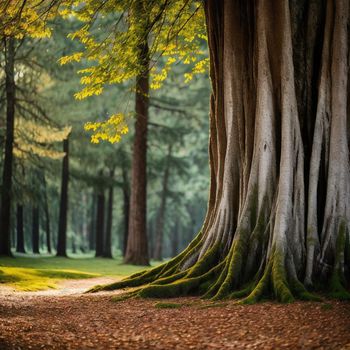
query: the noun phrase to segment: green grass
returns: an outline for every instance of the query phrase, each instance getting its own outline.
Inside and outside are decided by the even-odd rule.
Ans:
[[[321,310],[329,310],[333,309],[333,305],[328,303],[325,303],[321,305]]]
[[[169,309],[180,308],[185,305],[178,303],[171,303],[159,302],[155,304],[155,308],[164,309]]]
[[[199,309],[218,308],[221,307],[226,307],[224,306],[230,305],[226,302],[213,302],[215,303],[211,303],[199,306]]]
[[[98,276],[97,274],[88,274],[88,273],[71,270],[40,269],[13,267],[0,267],[0,283],[15,288],[16,290],[27,291],[32,291],[43,290],[51,288],[56,288],[57,282],[63,279],[77,279],[90,278]]]
[[[33,256],[25,257],[20,255],[15,258],[0,258],[0,284],[13,287],[18,290],[29,291],[43,290],[56,287],[58,281],[66,279],[78,279],[107,276],[116,277],[124,277],[144,269],[148,267],[128,265],[123,264],[121,258],[113,259],[109,259],[86,257],[63,258],[50,256]]]

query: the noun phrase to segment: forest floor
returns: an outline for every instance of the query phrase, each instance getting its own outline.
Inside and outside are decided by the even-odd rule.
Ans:
[[[92,294],[81,294],[92,285],[113,281],[112,277],[100,277],[91,279],[61,281],[57,289],[35,292],[19,292],[7,287],[0,287],[0,349],[123,349],[137,350],[142,349],[276,349],[335,349],[350,350],[350,302],[325,301],[321,303],[301,302],[290,304],[282,304],[267,302],[245,306],[236,305],[232,302],[212,303],[195,298],[181,298],[168,300],[138,299],[116,302],[111,299],[117,292]]]

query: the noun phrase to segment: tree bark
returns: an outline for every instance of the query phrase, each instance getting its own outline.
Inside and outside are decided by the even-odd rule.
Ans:
[[[49,253],[51,254],[52,251],[51,246],[51,235],[50,218],[50,214],[49,210],[48,199],[47,186],[46,179],[45,175],[43,175],[45,202],[44,202],[45,222],[46,242],[48,254]]]
[[[40,254],[40,248],[39,250],[40,242],[40,235],[39,216],[39,208],[38,206],[34,206],[32,209],[32,247],[33,253],[38,254]]]
[[[17,235],[16,252],[23,253],[25,253],[24,232],[24,224],[23,205],[21,204],[17,204],[17,213],[16,217],[17,227]]]
[[[174,227],[171,238],[171,256],[174,257],[178,254],[179,248],[179,220],[177,217],[175,222]]]
[[[96,244],[95,242],[96,247],[95,256],[98,257],[103,257],[104,253],[104,247],[105,225],[105,199],[104,190],[100,189],[98,194],[97,195],[97,202],[96,223]]]
[[[155,245],[154,260],[161,260],[162,258],[163,245],[164,227],[165,214],[166,210],[166,206],[168,191],[168,185],[170,172],[172,148],[170,144],[168,150],[162,184],[162,188],[161,201],[160,206],[158,212],[156,224],[155,241]]]
[[[350,280],[350,180],[349,147],[350,130],[349,117],[349,37],[350,4],[348,0],[310,1],[283,0],[279,1],[207,0],[204,4],[207,23],[210,58],[210,73],[212,85],[209,150],[211,174],[211,183],[207,214],[201,231],[184,251],[165,264],[102,289],[143,286],[128,295],[147,297],[171,297],[198,293],[213,300],[225,298],[243,298],[240,302],[251,303],[267,296],[286,303],[297,299],[320,300],[306,288],[319,289],[338,299],[350,299],[348,288]]]
[[[107,258],[113,258],[112,249],[112,236],[113,214],[113,210],[114,190],[114,186],[112,182],[109,188],[108,193],[108,203],[107,214],[106,231],[104,247],[104,252],[103,256]],[[110,178],[113,183],[114,178],[114,169],[110,169]]]
[[[82,237],[83,239],[81,243],[80,248],[83,253],[86,253],[89,247],[90,237],[89,238],[88,222],[89,218],[88,207],[88,200],[85,190],[82,194],[81,202],[82,208],[82,213],[83,213],[82,217],[80,221],[80,228],[82,233]]]
[[[123,255],[124,257],[126,253],[127,243],[128,241],[129,223],[130,199],[130,188],[128,179],[127,174],[127,170],[125,166],[123,166],[122,171],[123,181],[123,185],[122,189],[123,193],[123,216],[124,220],[123,235]]]
[[[13,160],[14,125],[15,117],[15,94],[16,90],[15,81],[15,39],[11,37],[4,39],[5,49],[5,79],[6,101],[6,129],[5,150],[2,183],[1,209],[0,232],[0,255],[12,256],[11,249],[11,237],[10,222],[11,224],[12,186]]]
[[[147,38],[140,46],[140,55],[139,59],[142,65],[143,70],[137,78],[136,83],[135,111],[136,117],[134,143],[133,148],[132,171],[129,218],[129,228],[127,246],[124,259],[125,263],[140,265],[149,265],[148,247],[146,218],[147,208],[146,192],[147,188],[147,130],[148,116],[149,94],[149,56]]]
[[[66,253],[67,245],[67,226],[68,204],[68,196],[69,174],[69,140],[68,138],[63,141],[63,151],[65,155],[63,159],[62,169],[61,186],[61,196],[60,201],[59,220],[58,233],[57,252],[57,256],[67,257],[67,251]]]
[[[97,196],[94,189],[93,189],[92,193],[92,197],[89,218],[90,216],[89,233],[89,250],[91,251],[95,250],[96,246],[96,216],[97,218],[96,210],[97,204],[96,206],[97,200]]]

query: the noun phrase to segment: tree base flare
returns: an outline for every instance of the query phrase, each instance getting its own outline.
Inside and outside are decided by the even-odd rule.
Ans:
[[[275,299],[283,303],[289,303],[297,300],[322,301],[321,297],[307,291],[303,284],[298,280],[288,280],[282,256],[274,250],[266,266],[262,269],[262,273],[257,272],[255,276],[244,283],[243,287],[234,287],[234,276],[230,275],[231,265],[238,256],[228,254],[220,263],[215,260],[218,249],[214,247],[205,254],[200,260],[191,267],[182,271],[177,271],[181,265],[177,257],[166,263],[149,270],[135,274],[121,281],[111,284],[95,286],[87,292],[94,293],[102,291],[110,291],[128,288],[134,288],[113,298],[115,302],[137,297],[146,298],[172,298],[186,296],[197,296],[214,301],[220,300],[235,299],[241,304],[251,304],[268,299]],[[346,291],[339,281],[334,290],[339,292],[343,287],[342,292]],[[334,293],[334,298],[341,295]],[[344,299],[343,293],[340,299]]]

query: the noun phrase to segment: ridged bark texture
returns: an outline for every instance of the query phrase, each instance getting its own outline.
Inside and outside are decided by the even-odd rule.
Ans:
[[[165,218],[167,201],[168,193],[169,180],[170,174],[172,146],[169,144],[168,152],[165,163],[165,167],[163,176],[161,200],[158,212],[155,231],[155,243],[154,260],[161,260],[162,258],[163,249],[164,229],[164,222]]]
[[[134,143],[133,148],[132,171],[130,200],[128,234],[127,246],[124,259],[125,263],[140,265],[149,265],[148,247],[146,217],[147,209],[146,193],[147,195],[147,139],[148,117],[149,93],[149,60],[148,45],[145,41],[140,48],[140,62],[142,62],[143,70],[137,78],[136,83],[135,111],[136,117]]]
[[[211,101],[209,156],[211,169],[211,184],[207,216],[200,232],[187,249],[170,261],[149,271],[134,275],[124,281],[94,290],[141,286],[127,296],[170,297],[191,294],[199,294],[212,299],[231,298],[243,298],[243,302],[254,302],[267,295],[284,302],[300,299],[318,299],[305,288],[323,289],[338,298],[349,298],[348,286],[350,270],[350,228],[349,107],[349,0],[312,1],[280,0],[209,0],[204,3],[206,14],[211,64],[210,71],[213,90]]]
[[[0,255],[8,256],[12,256],[11,249],[11,229],[10,224],[12,200],[12,184],[13,162],[14,125],[15,119],[15,95],[16,91],[15,80],[15,38],[4,38],[5,52],[5,79],[6,101],[6,132],[4,162],[3,167],[2,186],[0,215]]]

